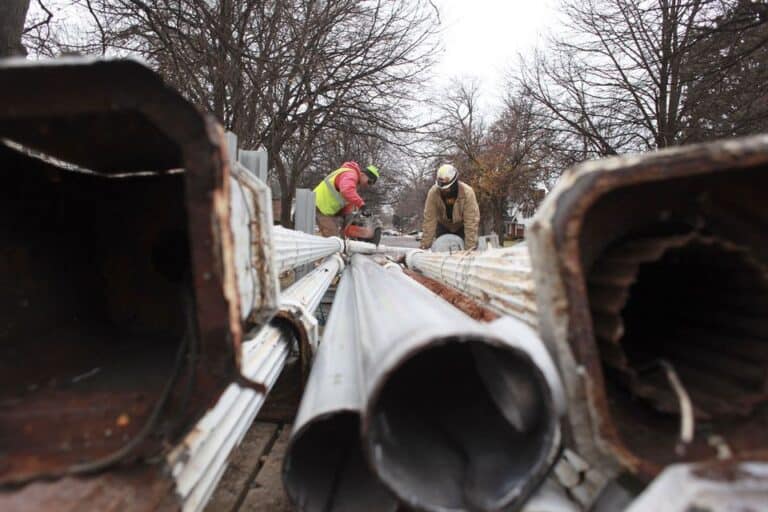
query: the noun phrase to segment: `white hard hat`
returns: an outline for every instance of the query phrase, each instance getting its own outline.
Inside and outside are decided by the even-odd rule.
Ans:
[[[449,188],[457,181],[458,177],[458,172],[456,168],[452,165],[448,164],[444,164],[438,168],[436,178],[436,184],[440,189],[445,190]]]

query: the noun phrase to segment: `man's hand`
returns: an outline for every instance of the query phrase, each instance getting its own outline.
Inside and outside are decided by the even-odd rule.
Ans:
[[[363,205],[359,210],[360,216],[365,217],[367,217],[366,218],[371,216],[371,212],[367,209],[365,205]]]

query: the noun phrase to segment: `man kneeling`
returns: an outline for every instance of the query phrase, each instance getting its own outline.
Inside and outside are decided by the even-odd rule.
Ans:
[[[458,172],[453,165],[447,164],[441,166],[437,171],[436,183],[429,189],[424,209],[421,248],[426,249],[430,248],[437,237],[450,233],[460,236],[464,241],[465,250],[471,250],[477,247],[480,216],[479,208],[473,188],[458,179]]]

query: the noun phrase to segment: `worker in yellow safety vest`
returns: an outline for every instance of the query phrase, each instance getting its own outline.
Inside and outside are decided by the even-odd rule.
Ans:
[[[317,211],[317,224],[322,235],[326,237],[339,236],[339,226],[338,219],[351,214],[356,210],[364,210],[365,203],[358,193],[358,187],[364,188],[375,183],[379,177],[379,171],[377,167],[370,165],[362,170],[355,161],[348,161],[324,178],[322,182],[314,189]]]

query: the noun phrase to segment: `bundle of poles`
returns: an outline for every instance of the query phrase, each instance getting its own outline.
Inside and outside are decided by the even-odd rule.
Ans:
[[[768,247],[764,237],[768,188],[768,134],[589,161],[565,172],[535,213],[523,243],[508,248],[440,253],[317,236],[274,226],[265,152],[238,149],[236,137],[196,109],[152,71],[133,61],[69,58],[37,63],[9,60],[0,64],[0,161],[5,173],[5,224],[1,226],[7,285],[1,321],[7,354],[0,410],[0,510],[111,508],[120,501],[133,510],[151,510],[165,496],[185,511],[203,510],[226,468],[229,455],[246,433],[292,354],[298,354],[307,381],[284,462],[284,488],[298,510],[409,510],[595,510],[623,474],[643,487],[660,478],[633,510],[656,510],[676,490],[728,479],[729,500],[746,499],[732,479],[760,482],[764,504],[767,444],[763,433],[768,401]],[[322,335],[314,312],[335,282],[335,299]],[[278,275],[298,268],[305,276],[281,290]],[[550,483],[554,474],[572,499],[559,500]],[[690,493],[678,495],[681,510],[700,508]]]

